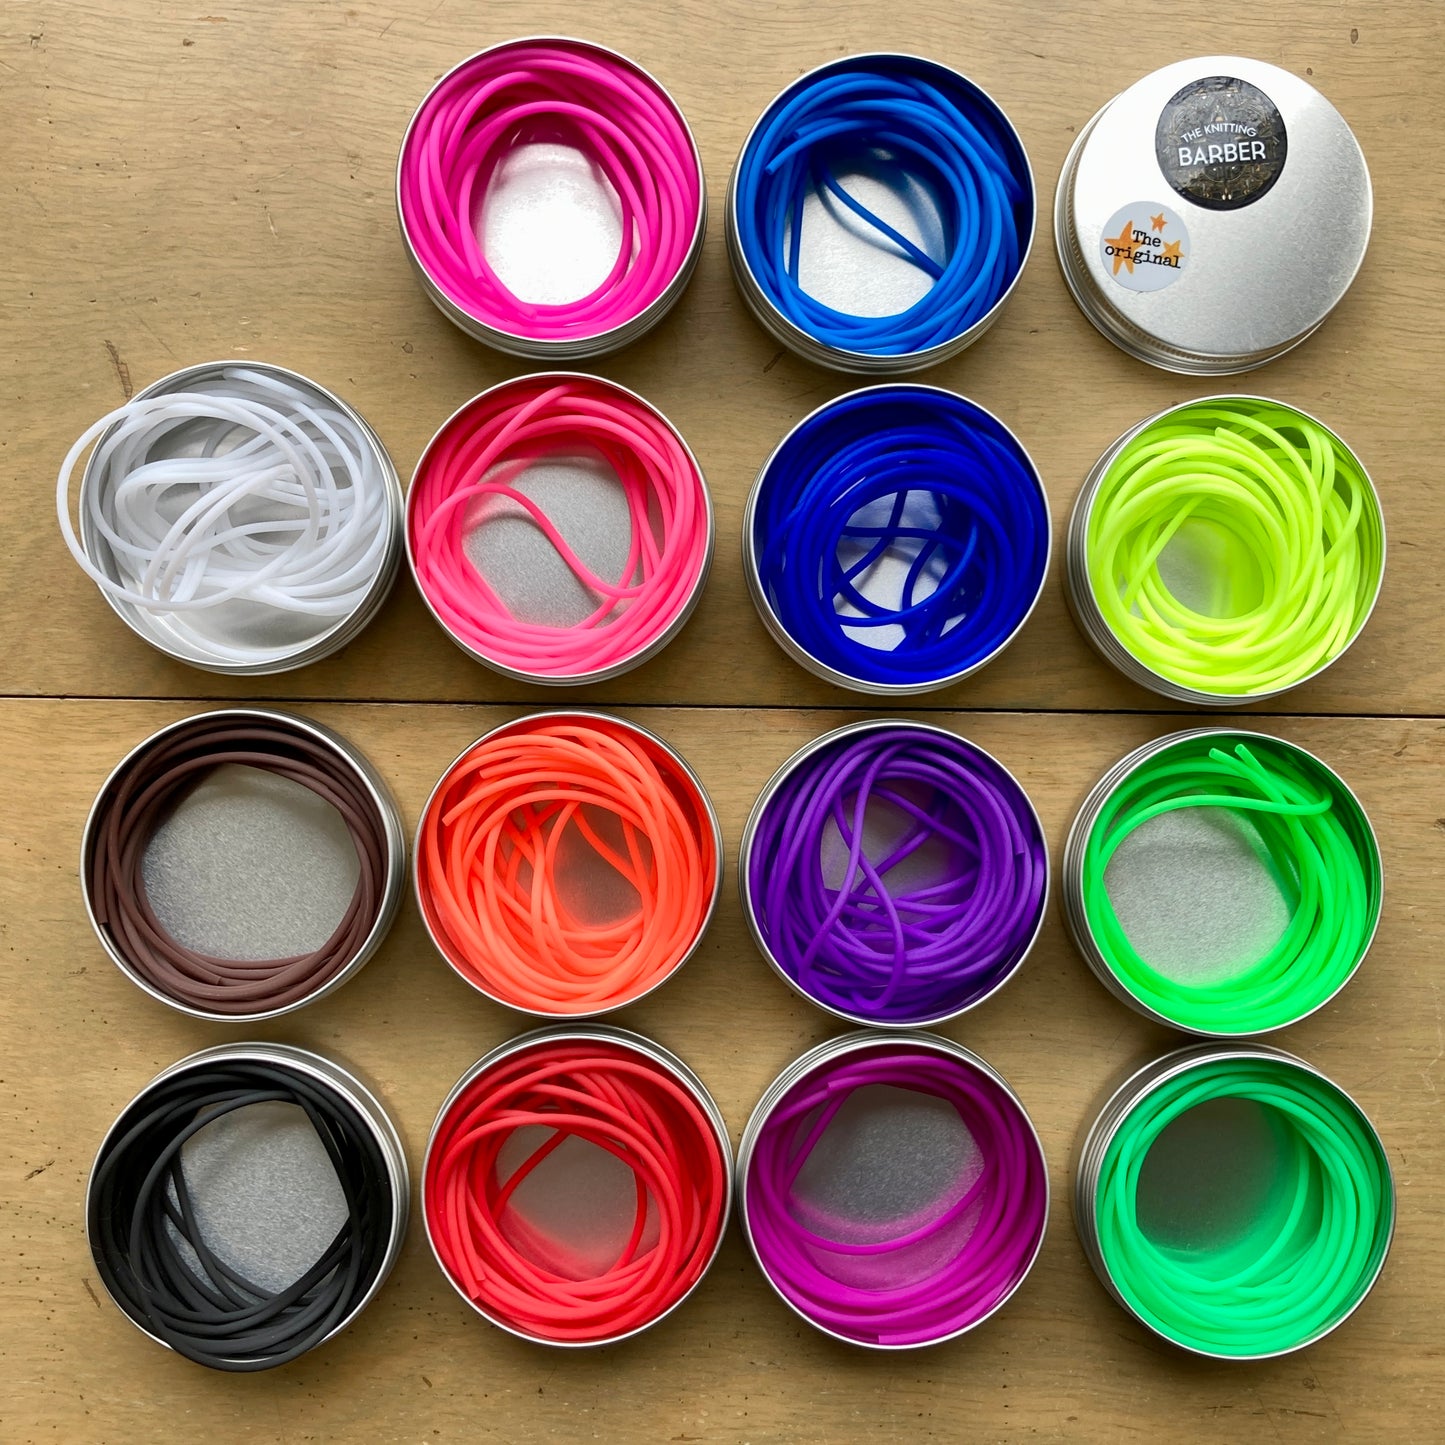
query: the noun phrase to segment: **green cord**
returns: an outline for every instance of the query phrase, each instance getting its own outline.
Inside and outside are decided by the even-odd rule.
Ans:
[[[1379,589],[1385,554],[1377,496],[1359,463],[1344,445],[1322,425],[1283,404],[1251,398],[1230,398],[1176,407],[1129,439],[1104,472],[1091,506],[1085,547],[1090,591],[1106,624],[1124,648],[1154,674],[1192,690],[1235,696],[1271,693],[1301,682],[1342,653],[1364,625]],[[1166,585],[1158,564],[1161,553],[1186,521],[1209,524],[1223,552],[1215,564],[1220,616],[1186,606]],[[1259,579],[1258,599],[1235,596],[1251,576]]]
[[[1373,936],[1381,907],[1382,876],[1377,847],[1364,812],[1341,780],[1311,755],[1278,740],[1213,734],[1185,737],[1147,756],[1114,787],[1090,827],[1083,852],[1081,900],[1089,932],[1105,964],[1132,997],[1180,1028],[1216,1035],[1254,1034],[1286,1026],[1318,1008],[1346,982],[1363,958]],[[1119,848],[1136,829],[1161,814],[1186,808],[1219,808],[1246,815],[1262,842],[1261,860],[1290,907],[1290,922],[1273,946],[1231,977],[1213,983],[1169,978],[1142,958],[1124,930],[1106,885],[1107,867]]]
[[[1393,1222],[1393,1187],[1379,1138],[1358,1110],[1335,1086],[1302,1066],[1280,1059],[1204,1060],[1152,1089],[1121,1121],[1104,1155],[1095,1195],[1095,1229],[1108,1274],[1130,1308],[1162,1335],[1189,1348],[1226,1356],[1266,1355],[1294,1349],[1325,1333],[1347,1315],[1373,1283],[1389,1243]],[[1279,1188],[1245,1235],[1222,1248],[1181,1248],[1154,1243],[1140,1227],[1136,1205],[1140,1172],[1151,1148],[1169,1124],[1200,1103],[1221,1099],[1251,1100],[1264,1107],[1278,1146]]]

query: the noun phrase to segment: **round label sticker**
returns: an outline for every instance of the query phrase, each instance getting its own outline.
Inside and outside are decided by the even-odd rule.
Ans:
[[[1164,177],[1180,197],[1209,210],[1234,210],[1253,203],[1268,192],[1284,169],[1288,145],[1286,128],[1279,110],[1265,93],[1247,81],[1225,76],[1204,77],[1179,90],[1162,109],[1156,128],[1156,156]]]
[[[1141,201],[1120,208],[1106,224],[1101,241],[1101,250],[1106,272],[1114,281],[1128,289],[1144,292],[1161,290],[1176,281],[1189,262],[1189,242],[1187,230],[1178,214],[1162,203]]]

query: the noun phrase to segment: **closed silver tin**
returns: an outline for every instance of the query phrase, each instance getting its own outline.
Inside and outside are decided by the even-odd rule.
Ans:
[[[1046,1166],[1041,1176],[1045,1192],[1042,1228],[1037,1242],[1016,1283],[984,1314],[961,1329],[922,1344],[886,1344],[864,1341],[834,1330],[803,1312],[778,1288],[763,1263],[753,1235],[747,1199],[748,1173],[760,1134],[772,1114],[793,1087],[822,1063],[856,1052],[891,1047],[923,1049],[965,1063],[997,1085],[1015,1105],[1037,1149],[1040,1160],[1046,1165],[1042,1142],[1025,1106],[1003,1076],[976,1053],[943,1036],[914,1030],[876,1028],[830,1037],[793,1060],[765,1089],[751,1115],[739,1141],[736,1166],[737,1211],[742,1230],[760,1273],[787,1307],[814,1328],[849,1346],[887,1353],[927,1348],[970,1332],[996,1315],[1021,1287],[1034,1267],[1047,1235],[1050,1188]],[[850,1181],[857,1189],[867,1189],[866,1181]]]
[[[335,731],[300,715],[268,708],[228,708],[182,718],[154,732],[130,750],[110,772],[91,805],[80,843],[79,882],[87,916],[101,947],[123,975],[149,996],[186,1015],[225,1024],[252,1024],[283,1016],[333,993],[358,973],[386,939],[400,909],[406,881],[406,841],[400,810],[382,776],[359,749]],[[109,930],[97,918],[89,882],[98,813],[108,794],[123,780],[133,761],[173,732],[196,721],[199,716],[218,722],[279,721],[299,729],[331,751],[352,771],[376,805],[384,821],[386,836],[386,872],[381,906],[371,930],[350,962],[325,984],[307,996],[281,1008],[242,1014],[227,1014],[200,1009],[164,993],[135,970]]]
[[[1096,1216],[1097,1190],[1104,1157],[1122,1122],[1154,1089],[1203,1062],[1265,1060],[1280,1062],[1312,1075],[1329,1085],[1353,1109],[1377,1144],[1391,1186],[1387,1230],[1393,1238],[1397,1205],[1392,1166],[1376,1129],[1355,1100],[1322,1071],[1297,1056],[1265,1043],[1197,1043],[1185,1046],[1128,1073],[1111,1091],[1084,1135],[1077,1154],[1073,1199],[1076,1228],[1085,1254],[1105,1289],[1126,1312],[1149,1332],[1183,1353],[1227,1361],[1274,1359],[1307,1347],[1335,1330],[1359,1308],[1371,1292],[1389,1254],[1389,1239],[1372,1277],[1358,1300],[1325,1329],[1291,1348],[1252,1355],[1227,1355],[1180,1343],[1158,1329],[1131,1307],[1112,1277],[1100,1244]]]
[[[785,761],[767,782],[750,811],[739,846],[738,885],[744,916],[756,947],[779,978],[801,998],[839,1019],[870,1029],[896,1029],[898,1025],[886,1025],[839,1009],[805,991],[784,969],[762,934],[752,893],[750,860],[755,835],[766,807],[788,777],[811,756],[845,738],[872,731],[908,729],[957,741],[960,735],[934,725],[900,717],[860,721],[832,730],[810,741]],[[1028,805],[1045,856],[1044,885],[1038,908],[1038,917],[1028,941],[1010,969],[985,992],[961,1008],[929,1018],[912,1021],[906,1027],[931,1028],[963,1016],[999,992],[1018,973],[1037,941],[1047,914],[1051,883],[1047,860],[1047,842],[1036,810],[1017,777],[991,754],[984,753],[1016,786]],[[983,753],[976,743],[968,745]]]
[[[441,1105],[429,1135],[422,1171],[423,1182],[429,1175],[431,1155],[439,1131],[449,1111],[474,1079],[505,1059],[536,1044],[574,1041],[610,1043],[639,1054],[662,1067],[687,1091],[706,1114],[714,1132],[723,1162],[725,1185],[718,1234],[706,1264],[688,1290],[659,1315],[634,1328],[607,1338],[587,1341],[554,1340],[522,1331],[484,1309],[461,1289],[445,1265],[431,1227],[431,1220],[425,1206],[422,1211],[428,1242],[439,1270],[469,1307],[489,1323],[522,1340],[565,1350],[588,1350],[634,1337],[656,1326],[684,1303],[703,1281],[715,1261],[726,1234],[732,1206],[734,1157],[725,1119],[700,1077],[682,1060],[661,1045],[641,1034],[611,1025],[589,1024],[543,1027],[515,1037],[492,1049],[462,1074]]]
[[[359,606],[322,633],[298,642],[288,653],[251,663],[240,663],[211,654],[167,624],[167,614],[141,608],[98,587],[107,604],[137,636],[170,657],[207,672],[233,676],[267,676],[294,670],[340,651],[362,631],[381,608],[396,577],[401,558],[403,501],[399,477],[385,446],[360,413],[334,393],[304,375],[270,363],[241,359],[208,362],[186,367],[161,378],[135,393],[134,401],[185,391],[199,381],[213,381],[230,367],[265,374],[312,393],[350,418],[370,442],[384,483],[387,513],[387,541],[371,584]],[[90,514],[88,499],[98,484],[92,448],[79,487],[78,534],[86,555],[116,581],[113,559]],[[113,427],[99,439],[98,445],[113,433]],[[223,616],[225,605],[212,610]]]
[[[454,768],[478,745],[525,722],[530,723],[550,719],[599,718],[637,734],[662,751],[696,790],[703,803],[710,825],[715,861],[710,904],[691,945],[670,972],[640,994],[612,1006],[606,1012],[638,1003],[675,976],[696,953],[714,917],[722,886],[723,866],[721,827],[712,800],[694,770],[676,749],[646,727],[599,710],[573,708],[532,712],[487,731],[460,751],[441,773],[418,817],[411,867],[412,889],[430,943],[459,977],[492,1003],[542,1019],[576,1019],[587,1015],[551,1013],[525,1008],[493,994],[455,966],[434,929],[422,898],[419,866],[423,829],[439,793]]]
[[[762,485],[773,463],[793,435],[836,404],[875,391],[891,390],[895,384],[882,383],[852,391],[816,408],[790,429],[774,448],[758,472],[745,504],[742,527],[742,557],[744,574],[752,601],[765,627],[784,652],[811,673],[837,687],[881,698],[904,698],[941,690],[960,682],[995,660],[1014,642],[1032,615],[1045,588],[1053,557],[1052,515],[1046,489],[1034,461],[1015,433],[993,413],[971,398],[964,398],[984,412],[1010,437],[1037,483],[1045,519],[1045,553],[1039,584],[1031,603],[1007,638],[989,655],[958,672],[930,682],[901,684],[879,683],[843,674],[809,653],[788,632],[768,601],[759,571],[755,531],[755,519]],[[947,396],[961,395],[944,389],[910,381],[908,390]]]
[[[702,162],[690,124],[672,96],[650,72],[619,52],[591,41],[556,35],[521,36],[475,53],[451,68],[432,85],[410,119],[398,153],[395,199],[399,230],[408,258],[422,290],[444,316],[468,335],[504,353],[539,361],[587,360],[622,349],[643,336],[665,318],[686,289],[700,259],[707,221],[707,198]],[[401,208],[402,164],[412,133],[435,91],[457,72],[485,54],[536,44],[558,45],[591,52],[628,69],[650,84],[672,109],[686,135],[696,168],[699,196],[698,213],[684,260],[663,291],[635,316],[611,329],[589,336],[561,340],[533,338],[498,329],[468,311],[439,286],[419,258]],[[539,191],[557,178],[544,172],[537,177]],[[586,254],[577,259],[585,265],[595,258]]]
[[[662,411],[639,394],[612,380],[578,372],[550,372],[532,374],[503,381],[463,403],[439,426],[423,450],[414,469],[405,504],[407,521],[403,528],[406,559],[415,587],[429,613],[449,638],[467,656],[505,677],[541,686],[570,687],[611,680],[653,659],[677,636],[695,611],[707,584],[715,550],[716,524],[711,495],[703,471],[685,438]],[[562,675],[521,670],[491,658],[464,642],[440,615],[423,588],[418,575],[410,523],[417,482],[434,447],[453,422],[483,397],[544,376],[560,381],[579,380],[604,384],[644,407],[671,431],[694,468],[698,479],[706,530],[706,556],[696,579],[676,616],[653,642],[619,662],[580,673]],[[545,591],[547,579],[535,576],[530,587],[535,591]],[[601,517],[598,524],[610,529],[612,519]]]
[[[1082,312],[1106,337],[1130,355],[1163,369],[1192,375],[1226,375],[1258,367],[1298,345],[1315,331],[1343,297],[1363,262],[1372,223],[1372,183],[1358,141],[1336,109],[1306,81],[1271,64],[1235,56],[1209,56],[1175,62],[1139,80],[1103,107],[1080,131],[1064,162],[1055,197],[1054,233],[1063,276]]]
[[[1168,699],[1201,707],[1234,708],[1278,697],[1314,679],[1342,657],[1364,631],[1378,601],[1386,567],[1387,543],[1383,516],[1373,480],[1350,446],[1332,429],[1302,408],[1257,395],[1233,393],[1195,398],[1146,417],[1125,432],[1105,450],[1088,473],[1076,499],[1066,532],[1065,595],[1076,623],[1101,656],[1131,680]],[[1211,402],[1227,403],[1239,401],[1286,407],[1328,432],[1355,461],[1367,486],[1373,509],[1372,522],[1379,536],[1380,574],[1371,603],[1345,647],[1304,677],[1285,686],[1252,693],[1222,693],[1193,688],[1159,675],[1127,649],[1108,625],[1095,601],[1089,579],[1087,539],[1094,501],[1105,473],[1124,447],[1143,430],[1176,412]]]
[[[213,1046],[189,1055],[162,1070],[125,1106],[102,1140],[88,1177],[85,1203],[86,1237],[92,1252],[97,1248],[91,1229],[91,1201],[96,1184],[94,1172],[126,1114],[156,1088],[179,1075],[213,1064],[240,1062],[276,1066],[295,1071],[340,1095],[363,1118],[385,1161],[391,1197],[391,1223],[382,1266],[364,1296],[314,1348],[318,1348],[351,1325],[375,1297],[394,1267],[405,1239],[410,1207],[410,1182],[405,1150],[398,1130],[375,1093],[348,1068],[326,1056],[294,1046],[275,1042],[247,1041]],[[116,1301],[122,1313],[143,1335],[170,1351],[172,1345],[137,1321]]]
[[[1162,1025],[1206,1038],[1239,1037],[1227,1031],[1190,1027],[1161,1013],[1137,997],[1112,969],[1092,934],[1083,898],[1084,853],[1095,822],[1117,788],[1142,764],[1178,743],[1195,737],[1257,741],[1287,749],[1334,779],[1341,792],[1353,800],[1368,833],[1379,881],[1373,919],[1359,959],[1327,998],[1278,1027],[1286,1027],[1302,1021],[1337,997],[1361,966],[1378,929],[1383,891],[1383,875],[1378,840],[1362,803],[1337,772],[1308,750],[1284,739],[1239,728],[1202,727],[1175,732],[1142,745],[1112,764],[1089,792],[1070,826],[1062,857],[1061,886],[1064,917],[1074,944],[1091,971],[1112,995],[1143,1016]]]
[[[901,375],[925,369],[957,355],[983,336],[999,319],[1027,265],[1037,226],[1037,194],[1031,164],[1018,132],[994,98],[969,77],[938,62],[904,52],[859,53],[824,63],[793,81],[768,104],[750,130],[739,153],[739,161],[774,107],[787,95],[835,71],[864,63],[905,61],[934,72],[949,85],[966,89],[992,114],[1016,148],[1026,182],[1030,214],[1028,234],[1021,236],[1018,271],[989,311],[956,337],[924,350],[890,356],[838,348],[820,341],[780,312],[761,287],[743,251],[737,218],[737,162],[730,176],[726,200],[725,242],[735,284],[750,313],[772,337],[807,361],[833,370],[865,375]],[[866,268],[844,262],[859,290],[867,295],[878,285]]]

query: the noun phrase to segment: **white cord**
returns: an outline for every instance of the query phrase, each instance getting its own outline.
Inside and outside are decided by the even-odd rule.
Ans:
[[[256,648],[229,648],[210,631],[201,634],[186,626],[181,615],[240,600],[286,613],[314,616],[319,635],[356,609],[366,597],[383,563],[391,532],[385,477],[369,437],[354,418],[279,376],[231,366],[181,392],[133,399],[95,422],[73,445],[60,468],[56,503],[62,534],[75,560],[100,587],[117,599],[170,618],[198,647],[224,661],[254,661]],[[81,505],[110,554],[111,568],[103,569],[86,552],[70,519],[70,485],[80,456],[98,441]],[[196,456],[156,456],[180,428]]]

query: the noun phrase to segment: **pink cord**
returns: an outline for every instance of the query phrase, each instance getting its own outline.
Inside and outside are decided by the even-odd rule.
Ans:
[[[577,678],[624,666],[654,646],[690,605],[703,581],[710,554],[710,512],[704,481],[680,437],[660,415],[634,395],[599,378],[541,373],[502,384],[476,397],[450,420],[424,452],[407,499],[407,540],[418,584],[439,620],[463,646],[506,670],[550,679]],[[477,501],[501,496],[523,508],[598,603],[591,613],[574,626],[554,626],[517,619],[466,554],[465,543],[474,528]],[[531,463],[580,451],[598,452],[615,473],[628,506],[632,541],[619,578],[600,578],[579,558],[538,504],[511,484]]]
[[[506,43],[474,56],[451,71],[422,103],[403,144],[398,181],[402,225],[419,262],[438,287],[473,318],[498,331],[533,340],[570,341],[603,335],[635,318],[662,295],[688,259],[703,197],[700,163],[682,116],[660,86],[618,56],[577,42],[542,40]],[[621,207],[622,245],[609,275],[588,296],[559,305],[524,302],[508,290],[485,259],[473,223],[475,199],[483,199],[497,167],[518,144],[560,143],[583,153],[611,186]]]

